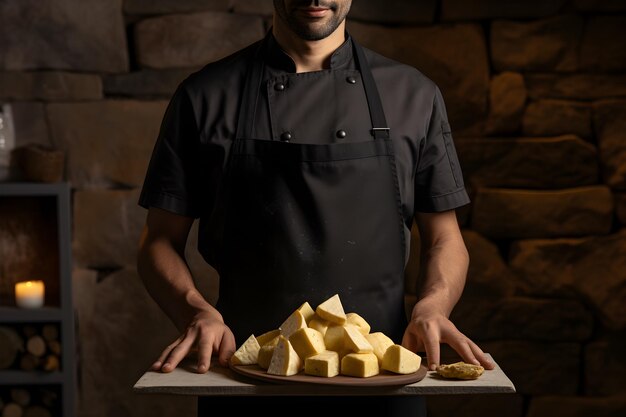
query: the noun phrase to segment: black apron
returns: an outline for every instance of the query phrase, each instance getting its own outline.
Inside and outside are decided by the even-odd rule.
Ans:
[[[248,72],[241,104],[236,135],[227,166],[224,185],[219,202],[223,230],[214,245],[218,250],[208,257],[220,274],[219,310],[240,344],[251,334],[257,334],[277,328],[287,316],[306,300],[313,306],[338,293],[346,312],[357,312],[370,323],[373,331],[382,331],[399,344],[406,325],[403,296],[403,278],[405,246],[399,189],[393,147],[378,91],[362,48],[353,41],[357,65],[361,72],[372,122],[371,136],[354,143],[306,144],[252,137],[256,108],[265,66],[263,58],[268,38],[262,41]]]
[[[227,169],[226,180],[218,203],[217,228],[222,227],[221,234],[212,235],[214,252],[204,255],[220,274],[220,293],[217,307],[236,337],[238,346],[249,336],[274,329],[305,300],[314,307],[334,294],[339,294],[346,312],[356,311],[370,323],[373,331],[382,331],[399,344],[407,323],[404,311],[403,282],[405,247],[400,197],[393,148],[378,91],[361,47],[353,41],[353,47],[364,84],[372,123],[372,136],[356,142],[319,145],[293,143],[251,137],[255,110],[264,70],[263,54],[267,39],[261,45],[247,75],[236,135]],[[409,416],[426,416],[423,397],[347,397],[319,396],[273,397],[198,397],[198,416],[215,415],[215,410],[228,407],[244,414],[278,406],[304,410],[322,409],[328,417],[343,415],[345,410],[366,415]]]

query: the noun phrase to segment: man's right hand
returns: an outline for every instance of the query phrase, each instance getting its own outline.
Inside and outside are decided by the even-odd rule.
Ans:
[[[183,333],[163,351],[151,368],[152,371],[171,372],[190,351],[197,350],[198,354],[197,373],[206,373],[209,368],[213,352],[217,352],[221,366],[227,366],[230,358],[236,349],[236,342],[233,334],[221,318],[208,311],[202,311],[195,315]]]

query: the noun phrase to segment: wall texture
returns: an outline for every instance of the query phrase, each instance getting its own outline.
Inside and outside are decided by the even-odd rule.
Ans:
[[[466,290],[453,315],[458,327],[492,353],[514,382],[519,394],[505,396],[439,397],[428,400],[431,415],[527,416],[531,417],[625,414],[626,334],[626,100],[626,2],[622,0],[386,0],[354,0],[348,31],[363,45],[418,68],[442,87],[472,203],[458,212],[472,260]],[[133,395],[130,387],[164,347],[178,334],[144,290],[134,268],[136,247],[146,212],[135,204],[165,106],[176,85],[190,72],[260,38],[271,24],[272,1],[268,0],[5,0],[0,1],[0,101],[13,102],[19,143],[49,143],[67,153],[66,179],[73,185],[73,232],[75,299],[78,321],[81,417],[193,415],[195,408],[193,398]],[[216,300],[217,277],[194,250],[195,235],[186,250],[197,282],[209,300]],[[417,261],[414,257],[407,272],[408,301],[418,288]],[[415,231],[413,251],[416,255],[420,240]]]

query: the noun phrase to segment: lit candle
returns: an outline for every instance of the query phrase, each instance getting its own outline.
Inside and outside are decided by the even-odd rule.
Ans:
[[[43,281],[27,281],[16,283],[15,288],[16,305],[23,308],[38,308],[43,306],[44,302],[44,285]]]

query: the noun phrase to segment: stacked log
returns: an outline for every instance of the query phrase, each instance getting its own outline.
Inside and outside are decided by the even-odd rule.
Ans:
[[[58,400],[59,396],[56,391],[45,388],[38,388],[31,390],[24,388],[11,388],[0,392],[0,417],[51,417],[58,414],[60,404]]]
[[[57,324],[47,324],[38,326],[29,324],[21,325],[0,325],[0,369],[18,369],[26,371],[42,371],[51,372],[60,370],[61,346],[59,338],[59,329]]]

